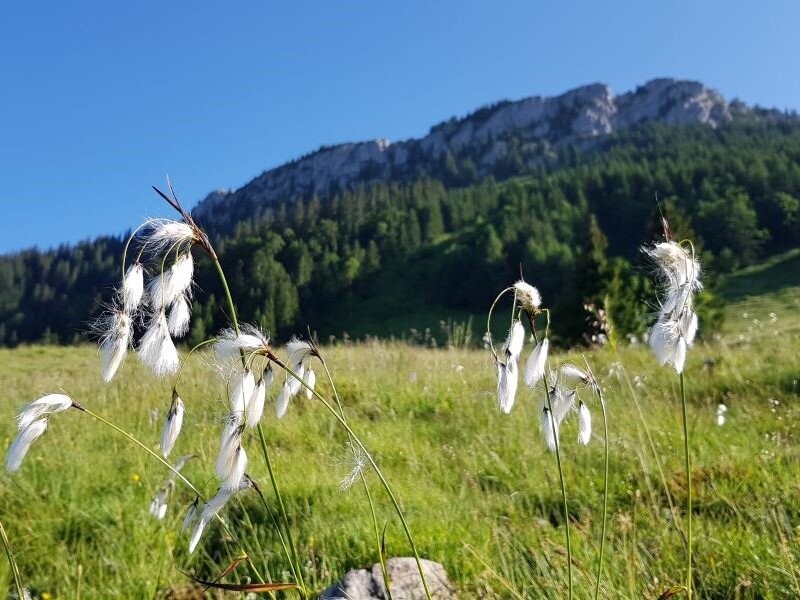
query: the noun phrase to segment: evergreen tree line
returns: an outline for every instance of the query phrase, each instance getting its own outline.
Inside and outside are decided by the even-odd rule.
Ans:
[[[415,314],[484,314],[493,292],[514,281],[520,274],[539,287],[558,318],[557,331],[565,342],[576,342],[590,332],[584,303],[605,309],[616,337],[642,333],[653,308],[646,303],[654,297],[639,247],[661,235],[660,209],[667,217],[677,238],[692,238],[713,284],[715,277],[800,243],[800,125],[793,119],[735,122],[721,127],[648,125],[607,137],[590,148],[569,147],[548,161],[532,160],[525,145],[510,142],[496,175],[477,180],[466,156],[447,156],[411,181],[386,182],[278,205],[214,240],[240,312],[279,336],[311,326],[323,336],[345,332],[396,333],[396,322],[413,323]],[[0,344],[12,346],[24,342],[73,342],[84,338],[88,319],[111,294],[120,277],[123,239],[107,237],[46,252],[31,250],[0,258]],[[221,289],[207,260],[197,260],[198,295],[195,303],[190,342],[211,335],[225,323]],[[708,292],[701,299],[701,317],[710,332],[719,310]]]

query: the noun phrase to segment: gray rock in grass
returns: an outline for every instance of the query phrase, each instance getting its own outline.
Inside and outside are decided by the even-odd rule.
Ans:
[[[376,563],[369,569],[355,569],[350,571],[339,581],[330,586],[319,595],[318,600],[387,600],[380,564]],[[424,590],[414,557],[397,557],[386,560],[393,600],[425,600]],[[434,600],[440,600],[456,598],[455,591],[442,565],[436,562],[422,559],[421,562],[430,593]]]

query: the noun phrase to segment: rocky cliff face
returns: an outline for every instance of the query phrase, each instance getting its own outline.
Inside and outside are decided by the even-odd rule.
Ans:
[[[280,167],[267,171],[236,191],[219,190],[211,193],[195,208],[194,215],[217,230],[225,230],[239,220],[257,216],[275,203],[334,192],[358,184],[413,176],[419,165],[439,165],[448,155],[461,156],[468,154],[479,176],[491,173],[495,165],[507,154],[510,137],[532,146],[530,162],[564,145],[587,142],[615,131],[647,120],[673,124],[702,123],[714,127],[747,110],[741,103],[733,106],[716,91],[698,82],[656,79],[630,92],[615,97],[608,85],[594,84],[581,87],[556,97],[533,97],[483,108],[462,119],[454,119],[436,126],[424,138],[392,143],[384,139],[326,147]]]

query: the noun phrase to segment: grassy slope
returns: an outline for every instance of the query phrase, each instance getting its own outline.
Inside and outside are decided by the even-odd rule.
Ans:
[[[554,458],[542,449],[538,425],[539,393],[522,390],[511,416],[497,414],[492,365],[486,354],[470,351],[431,351],[399,345],[373,345],[325,350],[352,421],[395,486],[424,555],[443,562],[467,597],[506,595],[497,577],[467,550],[467,544],[529,597],[563,597],[565,564]],[[789,598],[800,594],[788,565],[800,558],[794,526],[800,516],[800,451],[797,438],[800,349],[800,254],[792,253],[728,279],[724,294],[731,299],[725,331],[717,342],[692,349],[687,370],[695,460],[697,576],[702,597]],[[165,478],[165,470],[121,438],[76,412],[55,416],[17,475],[0,474],[0,516],[15,547],[23,576],[35,592],[73,598],[79,585],[84,598],[151,598],[155,590],[186,583],[176,566],[207,574],[226,565],[236,551],[215,526],[207,532],[200,553],[188,559],[178,528],[191,494],[179,488],[162,523],[147,514],[150,498]],[[668,496],[679,510],[684,502],[680,426],[675,375],[657,367],[643,348],[593,351],[588,357],[606,387],[611,417],[612,477],[605,596],[619,598],[653,597],[681,578],[684,561],[680,535],[670,516]],[[339,492],[336,483],[347,472],[343,437],[323,408],[305,399],[294,402],[285,421],[265,420],[268,439],[313,585],[320,587],[346,569],[374,561],[373,542],[360,488]],[[0,352],[4,386],[0,408],[0,449],[14,436],[11,419],[20,405],[42,393],[62,389],[155,445],[172,384],[153,379],[132,359],[111,386],[100,385],[95,349],[35,347]],[[588,597],[595,565],[602,487],[602,442],[598,435],[586,449],[575,444],[575,423],[569,421],[563,436],[574,536],[578,598]],[[187,465],[186,474],[210,494],[214,491],[213,468],[225,392],[206,366],[204,356],[188,361],[180,391],[187,403],[185,429],[174,454],[196,452],[200,458]],[[261,570],[280,580],[289,576],[266,518],[252,496],[230,506],[226,515]],[[388,522],[389,554],[407,554],[401,533],[385,501],[380,503],[380,519]],[[265,469],[253,437],[247,439],[253,476],[267,487]],[[730,405],[728,424],[719,429],[714,423],[715,406],[722,398]],[[8,566],[0,559],[0,590],[8,588]],[[657,447],[658,461],[649,450],[648,433]],[[158,410],[158,424],[150,424],[151,410]],[[599,410],[594,410],[596,430],[600,429]],[[253,531],[244,515],[259,523]],[[373,477],[373,494],[382,500]]]

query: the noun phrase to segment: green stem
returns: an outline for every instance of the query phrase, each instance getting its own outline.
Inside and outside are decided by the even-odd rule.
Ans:
[[[4,547],[10,566],[13,576],[19,600],[22,600],[25,596],[24,587],[23,586],[20,573],[12,552],[8,538],[1,521],[0,523],[0,538]]]
[[[302,386],[311,392],[335,418],[356,443],[364,453],[391,502],[400,521],[405,534],[413,553],[425,592],[427,600],[432,600],[422,566],[418,551],[411,532],[398,501],[382,472],[363,443],[357,435],[331,404],[313,388],[312,388],[300,377],[271,352],[268,352],[268,358],[300,382]]]
[[[687,517],[687,569],[686,578],[687,596],[689,600],[692,598],[692,489],[691,466],[689,443],[689,434],[688,430],[686,398],[683,372],[679,373],[682,408],[682,413],[686,475],[687,481]]]
[[[302,568],[299,561],[299,556],[296,549],[291,532],[291,528],[277,481],[274,475],[262,426],[259,422],[257,427],[262,451],[267,467],[272,486],[277,498],[293,559],[294,564],[292,568],[297,582],[301,589],[301,596],[305,598],[307,594],[302,575]],[[228,283],[220,262],[215,252],[210,254],[222,285],[230,313],[230,319],[235,333],[239,336],[240,330],[235,307]],[[242,353],[243,367],[247,367],[246,358]]]
[[[608,504],[609,459],[609,449],[608,422],[605,401],[599,387],[595,386],[601,407],[604,429],[605,454],[604,459],[604,490],[601,534],[598,567],[595,589],[594,599],[597,600],[599,596],[605,545]]]
[[[545,397],[550,416],[550,421],[553,437],[555,441],[555,451],[561,491],[564,516],[567,558],[568,582],[568,600],[572,599],[573,591],[572,558],[568,502],[562,465],[560,454],[560,443],[556,427],[552,404],[550,397],[550,387],[547,375],[545,371],[543,378]],[[535,343],[538,344],[538,338],[535,327],[533,316],[526,311]],[[549,310],[545,309],[547,317],[547,331],[549,330],[550,320],[550,315]]]
[[[362,471],[360,475],[368,501],[370,508],[373,526],[375,534],[379,560],[387,596],[387,600],[392,600],[388,570],[386,563],[374,505],[366,479]],[[340,413],[343,419],[346,420],[344,409],[333,379],[326,362],[320,355],[318,357],[325,371],[325,372]],[[351,445],[353,442],[352,437],[348,436]]]
[[[134,436],[103,417],[82,405],[76,405],[74,406],[99,422],[109,427],[122,435],[149,454],[164,466],[176,476],[205,503],[206,500],[195,485],[161,456],[139,440]],[[263,579],[239,540],[233,534],[226,522],[217,514],[217,518],[222,525],[226,532],[233,540],[247,558],[247,560],[262,583]]]
[[[285,525],[286,532],[286,536],[293,559],[289,563],[293,563],[292,568],[297,582],[300,587],[302,597],[306,598],[308,594],[304,584],[304,580],[302,574],[302,567],[299,560],[299,555],[296,548],[291,531],[291,527],[279,487],[272,466],[265,438],[260,422],[257,427],[261,446],[267,467],[272,486],[277,499],[280,512]]]

